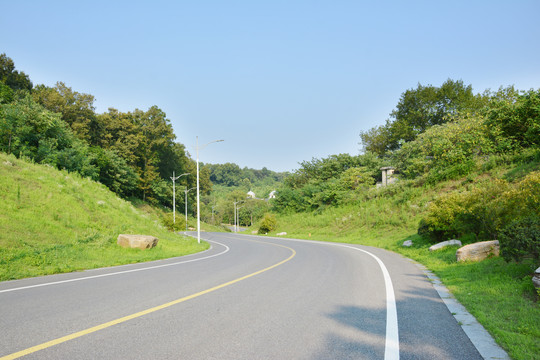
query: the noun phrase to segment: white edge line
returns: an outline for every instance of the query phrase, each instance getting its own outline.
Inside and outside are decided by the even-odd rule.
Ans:
[[[356,247],[343,244],[327,242],[323,242],[308,240],[293,239],[287,238],[265,237],[280,240],[303,242],[307,242],[321,245],[338,246],[360,251],[369,255],[375,259],[380,267],[385,281],[386,297],[386,306],[387,310],[386,323],[385,354],[384,360],[399,360],[400,355],[399,348],[399,342],[398,323],[396,301],[391,278],[387,269],[382,260],[375,255],[365,250]]]
[[[32,285],[8,289],[0,290],[0,293],[10,292],[34,288],[67,283],[92,279],[111,276],[135,272],[142,271],[171,266],[183,264],[192,262],[204,260],[225,254],[231,249],[224,244],[214,241],[206,240],[206,241],[215,243],[221,245],[225,247],[224,251],[217,254],[212,255],[201,258],[194,259],[182,261],[178,262],[147,267],[103,274],[72,279],[58,281],[46,283]]]

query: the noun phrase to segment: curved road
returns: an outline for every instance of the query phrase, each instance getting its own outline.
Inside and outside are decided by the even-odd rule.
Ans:
[[[22,357],[29,359],[356,359],[483,359],[416,264],[396,254],[370,247],[218,233],[203,233],[213,248],[203,253],[161,261],[0,283],[0,360]]]

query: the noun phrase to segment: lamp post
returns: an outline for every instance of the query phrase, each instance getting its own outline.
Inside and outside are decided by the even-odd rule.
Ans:
[[[199,150],[202,149],[212,143],[225,141],[223,140],[215,140],[199,147],[198,142],[198,135],[196,138],[196,159],[197,181],[197,187],[196,185],[197,191],[197,239],[199,244],[200,242],[200,195],[199,174]]]
[[[173,224],[175,224],[175,186],[175,181],[181,177],[184,176],[189,175],[189,173],[185,173],[175,177],[175,173],[173,170],[173,175],[171,178],[171,179],[173,182]],[[174,228],[174,225],[173,226]]]
[[[233,202],[234,206],[234,231],[236,234],[237,230],[237,209],[236,205],[240,203],[244,202],[244,200],[239,200],[241,201]]]
[[[187,213],[187,196],[188,192],[194,189],[196,187],[188,189],[187,188],[184,190],[185,194],[185,219],[186,231],[188,230]]]

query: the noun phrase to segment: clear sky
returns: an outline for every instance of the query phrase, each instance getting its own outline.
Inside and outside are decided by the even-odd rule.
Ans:
[[[276,171],[293,171],[299,162],[341,153],[360,153],[359,133],[384,123],[405,90],[415,88],[419,84],[440,86],[448,77],[472,85],[475,92],[512,85],[521,90],[540,87],[540,1],[474,1],[359,1],[330,0],[174,1],[68,1],[0,0],[0,52],[13,59],[17,69],[29,75],[34,84],[52,85],[61,80],[76,91],[95,95],[96,112],[103,113],[111,106],[125,112],[138,108],[144,110],[155,104],[165,112],[173,125],[178,141],[185,145],[193,156],[196,135],[201,144],[224,138],[224,143],[212,144],[200,151],[200,161],[208,163],[232,163],[258,169],[264,167]]]

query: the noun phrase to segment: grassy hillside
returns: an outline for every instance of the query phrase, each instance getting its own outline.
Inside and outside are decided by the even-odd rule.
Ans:
[[[189,254],[201,251],[207,248],[209,244],[199,244],[191,238],[185,238],[168,231],[162,226],[155,211],[145,211],[118,197],[104,186],[74,173],[59,171],[47,166],[34,164],[0,153],[0,280],[7,280],[49,274],[159,259]],[[152,235],[160,239],[157,247],[149,250],[125,249],[116,245],[117,236],[122,233]]]
[[[277,227],[270,235],[287,231],[287,237],[301,238],[314,240],[342,242],[374,246],[400,253],[423,264],[436,273],[457,298],[486,328],[513,359],[536,359],[540,353],[540,309],[538,305],[539,298],[531,282],[532,273],[539,265],[529,258],[521,262],[506,262],[501,258],[491,258],[478,263],[457,263],[455,255],[457,248],[453,247],[433,252],[428,251],[433,242],[418,236],[417,231],[420,220],[425,216],[434,200],[448,194],[456,194],[474,190],[499,180],[507,179],[511,184],[518,183],[529,174],[540,169],[540,161],[536,160],[524,162],[508,161],[487,171],[480,171],[463,178],[430,185],[424,184],[420,181],[403,181],[385,188],[371,188],[358,196],[357,202],[334,207],[329,207],[312,212],[276,214]],[[460,239],[465,244],[477,241],[474,236],[466,236]],[[414,244],[410,249],[402,246],[404,240],[412,240]]]

